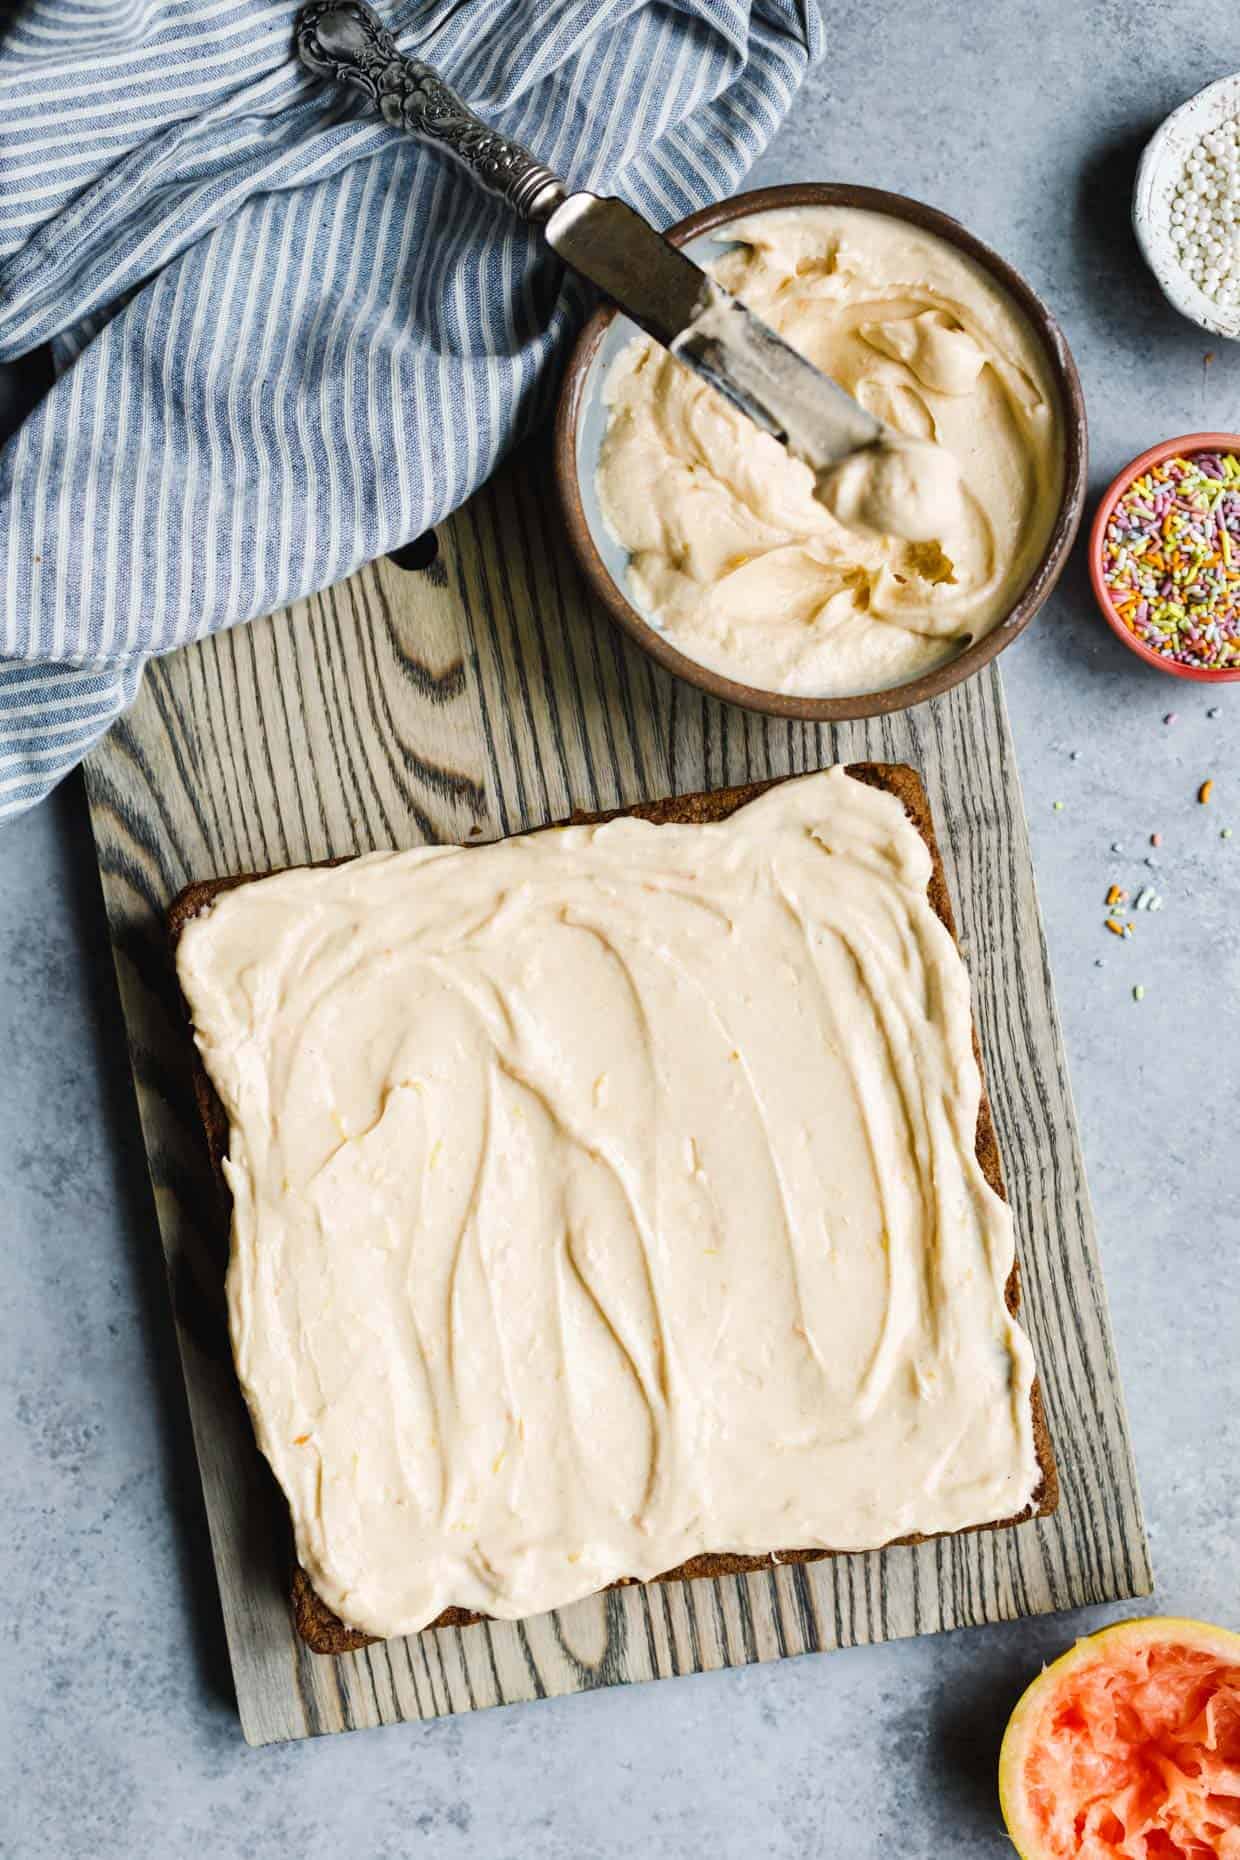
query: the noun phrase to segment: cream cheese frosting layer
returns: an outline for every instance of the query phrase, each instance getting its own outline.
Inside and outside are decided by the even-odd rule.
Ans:
[[[888,438],[821,477],[729,406],[712,388],[643,336],[619,354],[603,386],[608,416],[596,487],[605,521],[629,553],[628,581],[634,602],[686,654],[722,675],[766,689],[808,696],[857,695],[903,682],[943,662],[1008,614],[1043,554],[1058,514],[1063,484],[1063,422],[1044,352],[1022,314],[989,274],[951,244],[900,219],[855,208],[786,209],[736,220],[726,230],[738,244],[713,266],[714,276],[885,424]]]
[[[985,1182],[974,1149],[980,1090],[964,964],[926,898],[931,856],[897,800],[836,769],[779,784],[718,825],[655,825],[635,819],[548,831],[473,849],[429,848],[283,874],[226,892],[181,934],[177,963],[205,1064],[231,1121],[227,1174],[235,1207],[227,1292],[235,1360],[260,1444],[288,1497],[301,1564],[343,1620],[379,1636],[413,1632],[452,1604],[511,1619],[566,1603],[623,1576],[652,1577],[702,1552],[872,1547],[909,1532],[946,1532],[1019,1514],[1038,1487],[1029,1344],[1003,1301],[1014,1250],[1010,1212]]]

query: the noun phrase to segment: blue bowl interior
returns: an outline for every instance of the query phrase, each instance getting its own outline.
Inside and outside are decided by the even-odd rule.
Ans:
[[[621,594],[637,611],[641,610],[627,582],[627,551],[608,530],[599,503],[596,487],[598,461],[607,422],[607,411],[601,394],[604,380],[617,355],[640,331],[628,317],[615,316],[591,360],[580,401],[576,435],[576,462],[584,516],[596,549]],[[701,266],[711,263],[736,242],[722,233],[707,233],[688,242],[683,249]]]

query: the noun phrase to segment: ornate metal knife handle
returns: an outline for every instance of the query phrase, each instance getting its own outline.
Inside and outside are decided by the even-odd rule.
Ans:
[[[299,58],[314,74],[356,87],[367,96],[388,123],[452,154],[484,189],[504,200],[527,220],[547,220],[566,193],[559,178],[518,143],[507,138],[478,119],[428,64],[402,56],[394,39],[365,0],[312,0],[296,17],[296,45]]]

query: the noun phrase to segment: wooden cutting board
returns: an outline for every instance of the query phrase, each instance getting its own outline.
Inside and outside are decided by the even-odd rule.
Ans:
[[[534,444],[400,566],[383,560],[321,596],[151,664],[138,700],[86,763],[87,785],[244,1732],[256,1744],[754,1661],[1146,1594],[1151,1574],[999,673],[994,666],[944,699],[899,716],[832,728],[763,719],[713,703],[655,669],[593,607],[559,534],[543,446]],[[222,1290],[225,1245],[188,1082],[189,1040],[162,933],[165,906],[188,881],[424,842],[478,840],[633,801],[861,759],[912,763],[925,779],[975,991],[977,1017],[1018,1236],[1026,1322],[1036,1349],[1063,1486],[1059,1512],[1048,1521],[737,1578],[616,1590],[528,1622],[429,1632],[332,1659],[309,1654],[292,1631],[288,1600],[289,1553],[283,1508],[254,1446],[229,1359]]]

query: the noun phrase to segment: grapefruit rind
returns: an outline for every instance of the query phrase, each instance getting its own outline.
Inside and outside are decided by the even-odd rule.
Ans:
[[[999,1766],[1000,1804],[1011,1841],[1024,1860],[1069,1860],[1070,1856],[1140,1855],[1146,1852],[1144,1832],[1129,1846],[1125,1823],[1105,1800],[1106,1786],[1125,1765],[1124,1749],[1130,1752],[1121,1805],[1144,1822],[1147,1833],[1157,1806],[1150,1794],[1165,1784],[1170,1797],[1188,1785],[1190,1815],[1208,1799],[1211,1830],[1205,1843],[1177,1845],[1172,1837],[1150,1853],[1219,1855],[1224,1860],[1240,1860],[1240,1634],[1196,1620],[1146,1617],[1115,1624],[1079,1641],[1031,1682],[1014,1709],[1003,1740]],[[1189,1675],[1208,1676],[1207,1660],[1216,1664],[1225,1701],[1224,1749],[1208,1749],[1209,1763],[1196,1778],[1167,1763],[1157,1742],[1140,1752],[1124,1739],[1136,1730],[1131,1709],[1103,1727],[1114,1734],[1110,1750],[1098,1735],[1099,1725],[1079,1722],[1083,1735],[1072,1753],[1084,1759],[1093,1796],[1083,1820],[1072,1800],[1049,1806],[1060,1809],[1059,1826],[1048,1830],[1035,1812],[1031,1773],[1059,1728],[1050,1723],[1050,1714],[1059,1704],[1069,1708],[1087,1676],[1123,1679],[1126,1665],[1148,1675],[1159,1660],[1172,1664],[1181,1653],[1177,1683],[1186,1683]],[[1203,1754],[1218,1733],[1194,1723],[1178,1735],[1191,1736],[1195,1750]],[[1079,1766],[1071,1780],[1081,1783]]]

